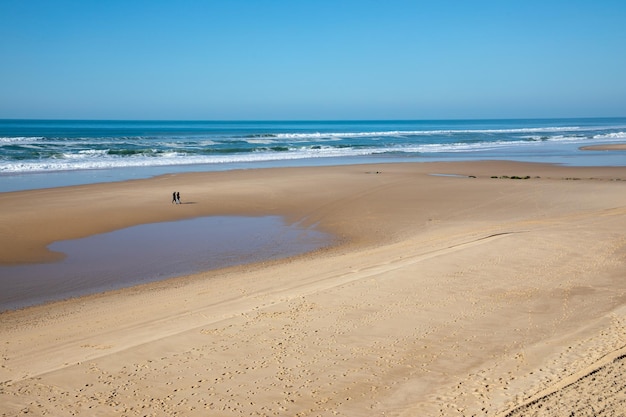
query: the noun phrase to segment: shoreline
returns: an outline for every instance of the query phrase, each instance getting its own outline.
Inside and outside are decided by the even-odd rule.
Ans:
[[[567,167],[528,163],[490,162],[415,163],[268,169],[169,175],[142,180],[0,194],[1,264],[25,263],[56,259],[45,247],[55,240],[81,237],[138,224],[216,215],[277,215],[337,236],[342,244],[284,260],[244,265],[2,313],[0,387],[0,412],[13,413],[26,408],[35,414],[97,411],[133,414],[145,406],[192,415],[310,414],[315,415],[452,415],[482,412],[493,416],[513,411],[534,396],[594,366],[626,345],[626,288],[621,279],[626,252],[622,229],[626,215],[626,167]],[[171,190],[180,190],[182,199],[195,204],[171,206]],[[623,401],[619,395],[606,395],[607,401]],[[620,370],[622,360],[610,363]]]

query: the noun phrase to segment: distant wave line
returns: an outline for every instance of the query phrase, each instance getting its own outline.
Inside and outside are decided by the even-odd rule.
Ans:
[[[468,134],[536,133],[562,132],[592,130],[596,129],[585,129],[575,126],[567,127],[549,127],[527,128],[495,129],[468,129],[456,130],[452,129],[436,130],[407,130],[344,132],[299,132],[281,133],[251,134],[242,136],[208,132],[200,135],[196,133],[188,135],[170,135],[164,134],[160,135],[116,136],[92,136],[72,137],[56,135],[52,136],[30,136],[0,137],[0,142],[41,141],[73,141],[80,144],[85,141],[96,140],[104,141],[109,140],[113,141],[132,140],[145,140],[149,141],[165,139],[183,140],[188,139],[195,142],[204,140],[208,141],[236,139],[241,139],[245,141],[283,139],[314,138],[345,137],[407,136],[422,136]]]
[[[475,133],[488,134],[519,133],[540,133],[578,131],[584,131],[579,127],[572,126],[570,127],[553,127],[531,128],[507,129],[470,129],[456,130],[452,129],[438,130],[411,130],[377,131],[355,132],[320,132],[280,133],[267,137],[286,138],[313,138],[336,137],[365,137],[388,136],[430,136],[443,135],[466,134],[477,134]]]

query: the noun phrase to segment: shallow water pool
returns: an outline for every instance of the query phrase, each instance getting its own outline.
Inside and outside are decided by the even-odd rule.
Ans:
[[[243,264],[289,257],[311,251],[332,244],[332,237],[312,228],[304,228],[297,224],[286,224],[282,218],[277,216],[253,217],[213,216],[186,220],[141,225],[80,239],[55,242],[49,246],[50,250],[67,254],[65,259],[55,263],[22,265],[0,267],[0,311],[19,308],[47,302],[146,283],[208,270]]]

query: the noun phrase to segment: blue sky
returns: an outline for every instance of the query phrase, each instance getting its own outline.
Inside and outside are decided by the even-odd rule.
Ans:
[[[389,1],[347,0],[288,1],[256,0],[188,1],[0,0],[0,118],[272,120],[297,119],[420,119],[626,116],[626,3],[622,0],[568,1],[534,0],[466,1]]]

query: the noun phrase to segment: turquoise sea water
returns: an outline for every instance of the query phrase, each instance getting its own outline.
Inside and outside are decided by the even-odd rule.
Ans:
[[[626,142],[626,118],[581,118],[575,119],[393,121],[103,121],[25,120],[0,120],[0,192],[37,188],[148,177],[168,173],[282,166],[333,165],[360,163],[459,160],[498,159],[581,165],[626,165],[626,154],[620,152],[604,153],[579,151],[580,146],[609,143]]]

